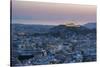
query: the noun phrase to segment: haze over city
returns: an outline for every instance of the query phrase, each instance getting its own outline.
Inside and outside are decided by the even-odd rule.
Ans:
[[[24,1],[18,1],[16,0],[12,2],[12,23],[27,24],[36,24],[51,25],[57,25],[64,24],[72,22],[75,24],[79,24],[83,25],[81,24],[91,23],[95,23],[96,21],[96,6],[94,5],[86,5],[70,4],[54,3],[46,3],[42,2],[26,1],[28,2]]]

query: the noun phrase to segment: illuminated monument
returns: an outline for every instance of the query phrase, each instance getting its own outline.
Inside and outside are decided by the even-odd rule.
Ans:
[[[80,27],[80,25],[74,23],[78,23],[75,21],[70,20],[72,21],[68,21],[64,24],[68,27]]]

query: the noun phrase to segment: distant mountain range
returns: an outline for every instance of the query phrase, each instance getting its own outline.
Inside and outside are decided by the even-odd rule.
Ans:
[[[18,32],[23,32],[21,31],[26,32],[32,32],[30,33],[39,32],[46,32],[51,28],[55,26],[49,25],[34,25],[22,24],[12,24],[12,27],[13,31]]]
[[[96,29],[96,23],[86,23],[88,24],[84,24],[83,26],[89,29]]]
[[[59,25],[55,26],[51,25],[33,25],[19,24],[12,24],[12,31],[15,32],[22,32],[35,33],[47,33],[51,35],[55,35],[56,37],[56,35],[60,36],[61,35],[65,35],[78,34],[85,34],[93,32],[95,33],[96,31],[96,23],[89,23],[84,25],[83,25],[76,27],[77,26],[73,26]]]

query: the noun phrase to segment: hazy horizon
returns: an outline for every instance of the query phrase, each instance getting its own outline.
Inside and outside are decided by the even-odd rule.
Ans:
[[[35,24],[50,25],[57,25],[69,23],[73,23],[76,24],[81,25],[89,23],[95,23],[96,21],[96,6],[94,5],[86,5],[70,4],[54,3],[37,2],[24,1],[20,1],[14,0],[16,1],[12,1],[12,23],[23,24]]]

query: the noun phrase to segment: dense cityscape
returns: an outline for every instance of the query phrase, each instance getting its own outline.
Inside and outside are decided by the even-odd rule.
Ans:
[[[32,25],[16,24],[12,24],[11,42],[11,65],[14,66],[19,66],[36,65],[54,64],[67,63],[85,62],[97,61],[96,60],[96,28],[92,28],[90,29],[84,26],[75,26],[59,25],[55,26],[51,25]]]

